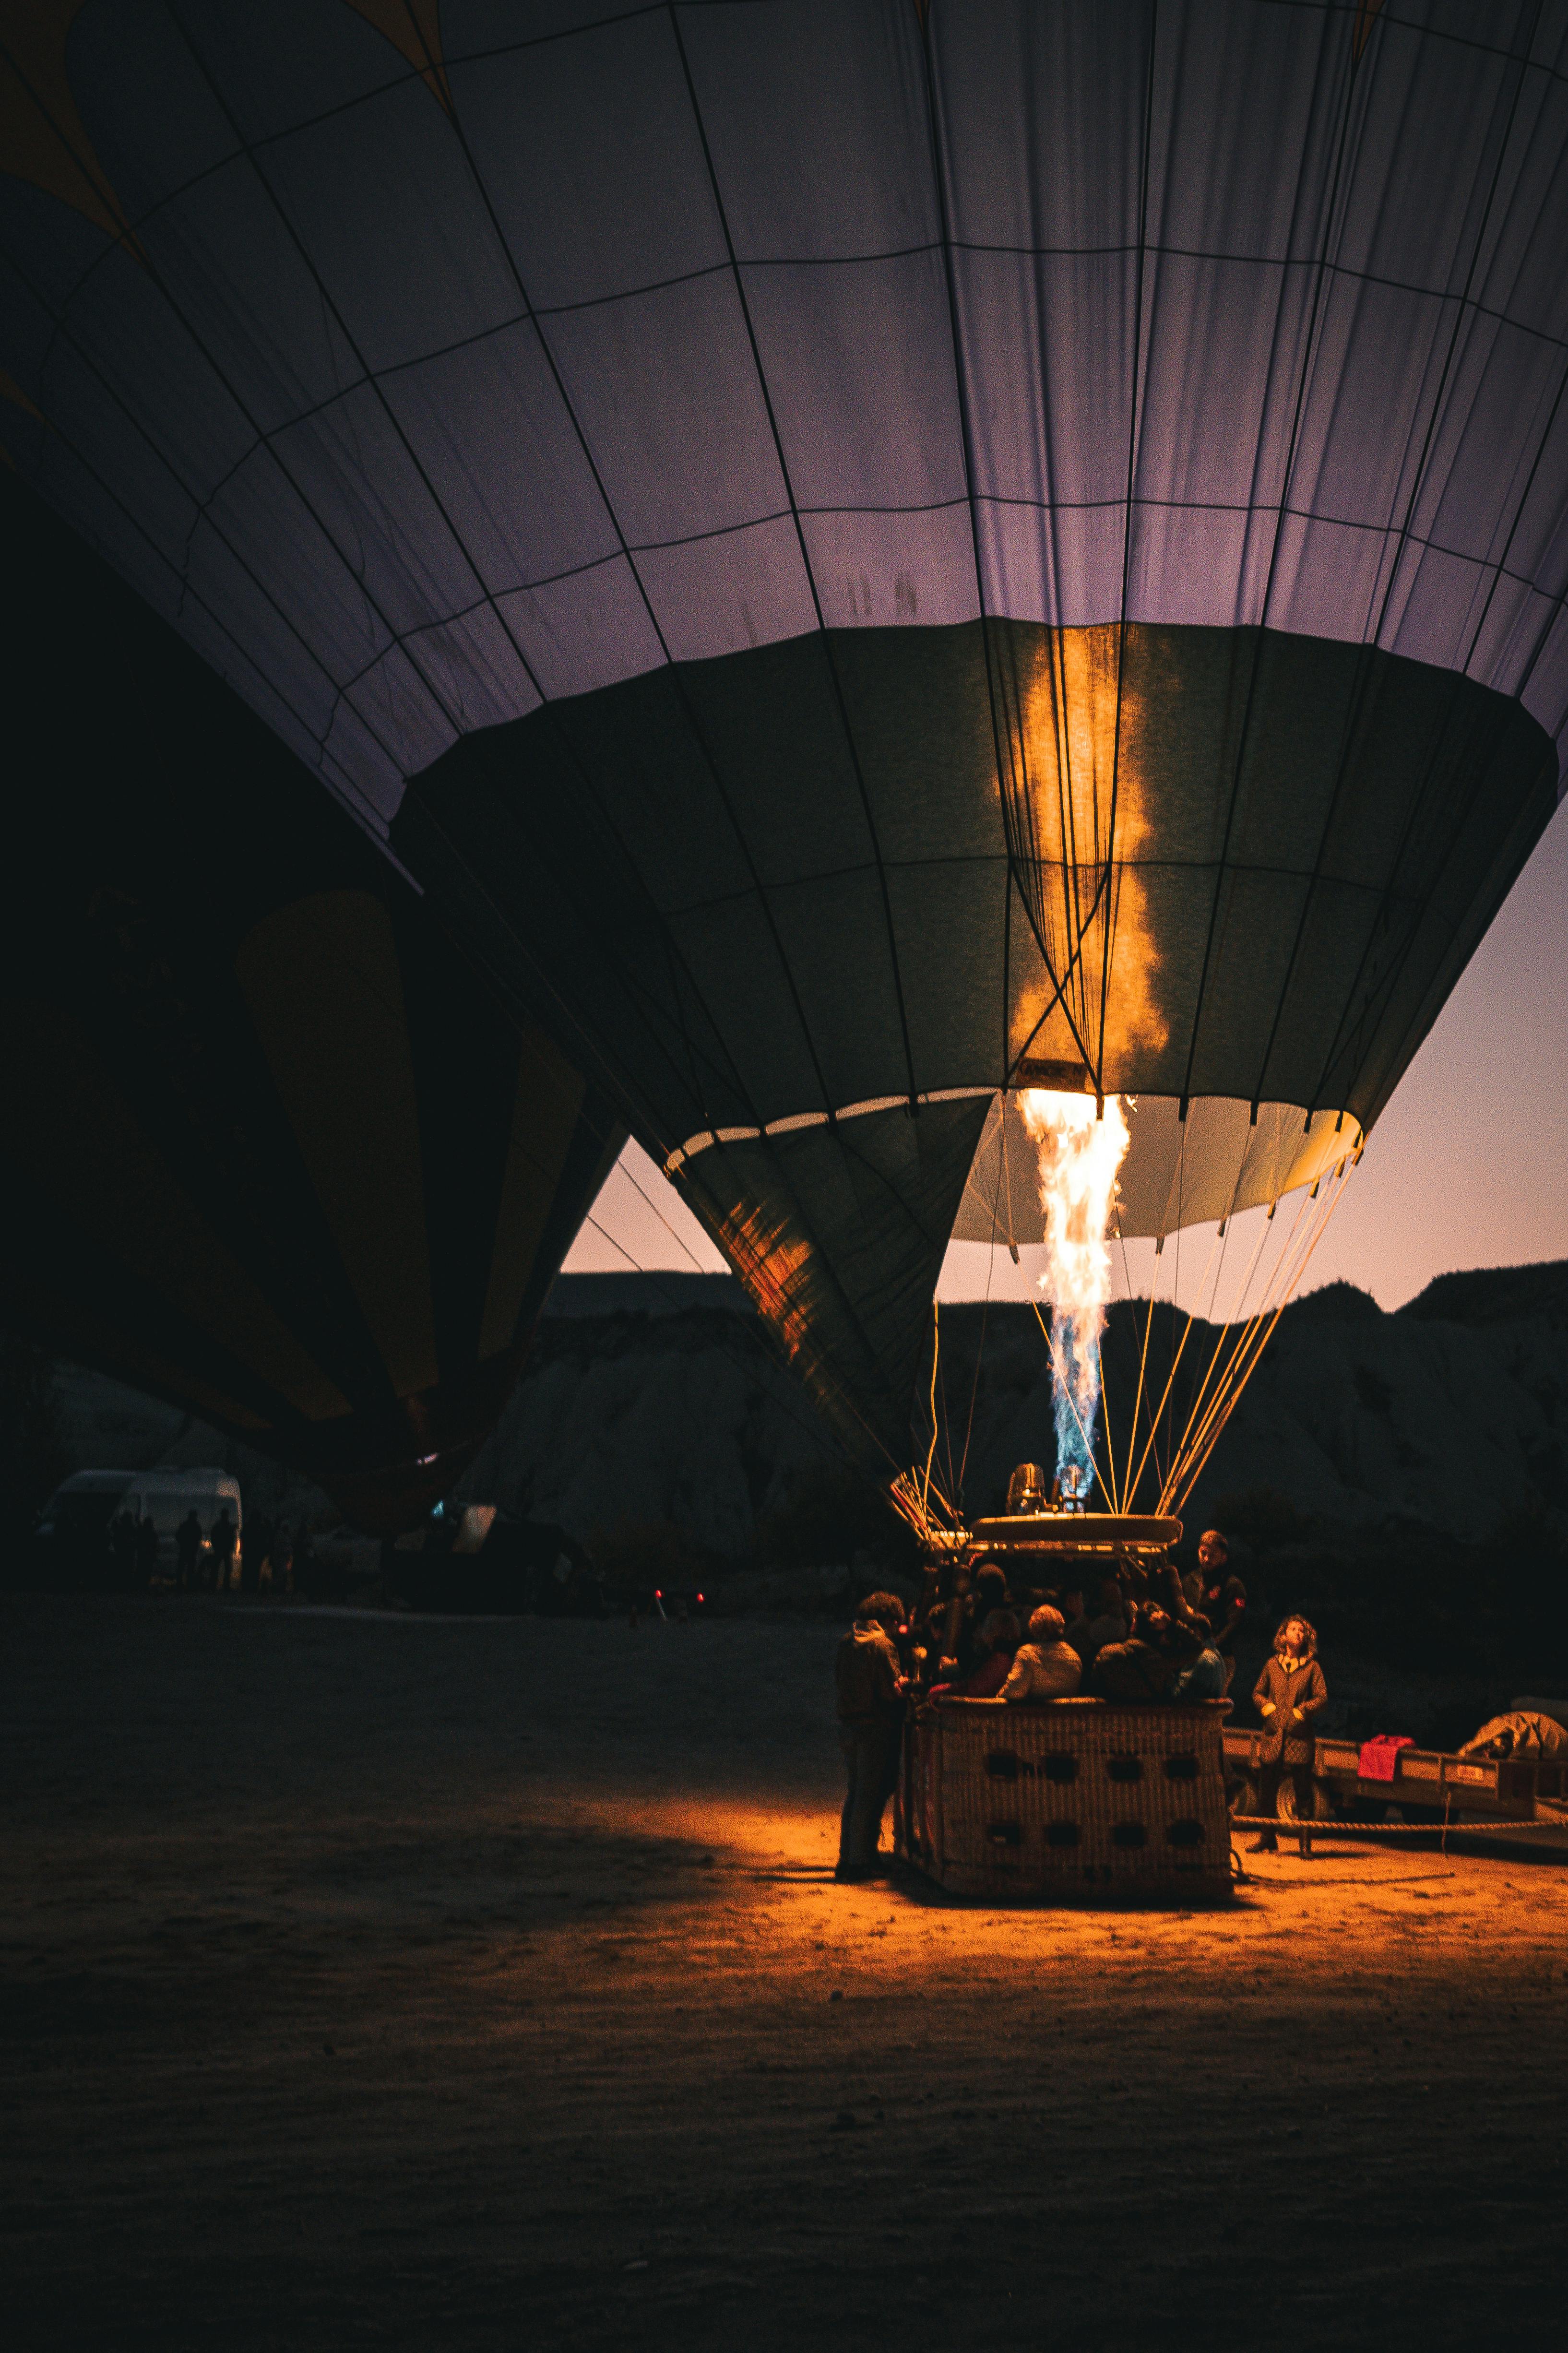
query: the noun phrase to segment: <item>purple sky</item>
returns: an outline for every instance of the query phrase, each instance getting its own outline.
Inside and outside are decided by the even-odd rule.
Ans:
[[[1342,1278],[1372,1293],[1386,1309],[1401,1304],[1441,1271],[1568,1257],[1568,816],[1561,809],[1380,1122],[1313,1258],[1305,1289]],[[723,1261],[646,1155],[629,1145],[565,1262],[568,1271],[627,1271],[628,1266],[721,1269]],[[990,1253],[977,1244],[950,1248],[940,1293],[945,1300],[984,1295]],[[1023,1297],[1032,1271],[996,1252],[990,1271],[993,1297]],[[1183,1238],[1184,1304],[1207,1257],[1211,1232],[1203,1229]],[[1118,1291],[1145,1292],[1155,1264],[1146,1247],[1118,1270]],[[1173,1264],[1171,1244],[1157,1273],[1160,1292],[1169,1290]],[[1231,1235],[1237,1260],[1248,1246],[1238,1219]]]

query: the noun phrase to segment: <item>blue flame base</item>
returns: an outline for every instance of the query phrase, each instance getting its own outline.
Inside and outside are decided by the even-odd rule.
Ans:
[[[1081,1334],[1075,1317],[1056,1310],[1052,1319],[1053,1361],[1058,1479],[1064,1500],[1071,1491],[1075,1503],[1085,1504],[1095,1483],[1096,1474],[1092,1451],[1100,1401],[1100,1370],[1097,1335]],[[1087,1411],[1073,1401],[1083,1395],[1089,1399]]]

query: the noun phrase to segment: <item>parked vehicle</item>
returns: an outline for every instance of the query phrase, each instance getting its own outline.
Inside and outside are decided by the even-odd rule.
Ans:
[[[33,1535],[36,1567],[47,1584],[110,1583],[109,1527],[132,1475],[129,1471],[87,1469],[74,1473],[59,1486],[35,1520]]]

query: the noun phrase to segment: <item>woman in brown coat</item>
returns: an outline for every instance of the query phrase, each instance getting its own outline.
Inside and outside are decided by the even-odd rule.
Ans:
[[[1286,1619],[1276,1635],[1274,1651],[1255,1687],[1253,1697],[1264,1724],[1264,1735],[1259,1747],[1258,1812],[1268,1817],[1275,1812],[1280,1782],[1288,1773],[1295,1788],[1300,1854],[1310,1855],[1311,1765],[1313,1755],[1312,1720],[1327,1704],[1326,1682],[1317,1660],[1315,1630],[1297,1614]],[[1255,1852],[1278,1851],[1275,1831],[1266,1828],[1248,1850]]]

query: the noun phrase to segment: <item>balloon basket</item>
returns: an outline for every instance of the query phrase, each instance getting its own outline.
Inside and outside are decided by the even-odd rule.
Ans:
[[[988,1900],[1102,1902],[1121,1897],[1181,1904],[1226,1899],[1231,1888],[1230,1827],[1224,1775],[1222,1729],[1229,1702],[1124,1706],[1090,1697],[1024,1704],[967,1700],[933,1702],[913,1709],[905,1729],[895,1828],[899,1855],[952,1894]]]

